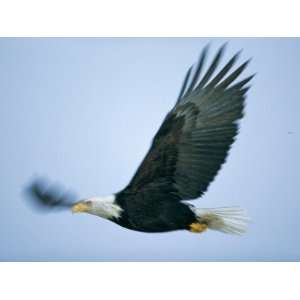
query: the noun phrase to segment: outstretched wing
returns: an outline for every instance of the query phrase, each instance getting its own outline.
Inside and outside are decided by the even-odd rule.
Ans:
[[[176,105],[168,114],[153,140],[151,148],[129,184],[124,191],[134,193],[147,190],[164,194],[179,200],[195,199],[204,193],[219,171],[238,132],[238,120],[242,118],[244,105],[245,95],[250,86],[246,86],[253,76],[247,78],[236,83],[235,81],[246,67],[249,61],[245,62],[235,70],[231,71],[239,55],[237,53],[214,77],[213,75],[220,62],[225,46],[223,46],[217,53],[205,74],[201,77],[201,72],[207,56],[207,46],[202,52],[197,67],[189,69],[183,83]]]

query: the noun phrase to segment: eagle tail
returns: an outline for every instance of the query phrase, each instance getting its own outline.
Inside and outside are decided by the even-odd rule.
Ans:
[[[195,212],[197,219],[200,224],[205,224],[210,229],[222,232],[224,233],[241,235],[241,234],[245,233],[248,224],[250,220],[246,215],[245,211],[238,207],[223,207],[221,208],[196,208]]]

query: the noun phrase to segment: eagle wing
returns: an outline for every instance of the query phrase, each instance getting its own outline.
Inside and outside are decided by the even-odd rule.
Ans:
[[[33,208],[41,212],[47,212],[51,210],[54,211],[61,210],[70,209],[73,204],[74,204],[77,197],[73,192],[68,191],[64,191],[63,187],[57,184],[52,184],[50,185],[48,180],[41,178],[37,178],[24,190],[26,197]]]
[[[229,61],[217,74],[213,76],[220,62],[225,46],[225,44],[217,53],[207,71],[201,76],[203,66],[207,56],[207,46],[202,52],[196,66],[189,69],[184,80],[176,105],[167,115],[163,123],[154,138],[149,151],[129,184],[124,191],[131,193],[150,191],[154,193],[164,194],[179,200],[195,199],[203,195],[225,161],[229,150],[238,132],[238,120],[242,118],[246,92],[250,87],[246,85],[252,79],[253,75],[238,82],[236,80],[246,67],[249,61],[245,62],[232,72],[232,68],[238,57],[239,53],[232,57]]]

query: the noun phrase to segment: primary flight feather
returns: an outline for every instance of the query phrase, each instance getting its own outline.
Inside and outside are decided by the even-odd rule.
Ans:
[[[54,189],[48,188],[40,181],[34,181],[27,190],[34,202],[42,208],[71,208],[73,212],[84,212],[105,218],[129,229],[145,232],[163,232],[177,230],[188,230],[192,232],[204,232],[207,228],[227,233],[239,234],[245,231],[247,219],[241,209],[232,207],[208,209],[198,208],[184,201],[201,197],[215,177],[226,159],[229,150],[238,132],[238,121],[242,118],[246,94],[249,88],[248,84],[253,76],[236,81],[247,66],[248,60],[232,71],[240,53],[235,55],[216,73],[226,46],[222,46],[218,51],[205,73],[204,68],[207,57],[208,47],[204,47],[197,64],[189,69],[186,75],[176,103],[172,110],[168,113],[153,140],[149,151],[130,182],[122,191],[107,197],[91,197],[75,203],[71,201],[67,194],[60,193]]]

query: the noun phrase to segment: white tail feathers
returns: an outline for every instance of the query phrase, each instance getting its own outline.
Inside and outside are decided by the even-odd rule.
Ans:
[[[225,207],[221,208],[193,208],[199,222],[200,223],[206,223],[209,229],[216,230],[224,233],[233,234],[237,234],[239,235],[245,232],[247,228],[247,224],[248,224],[250,220],[242,209],[238,207]]]

